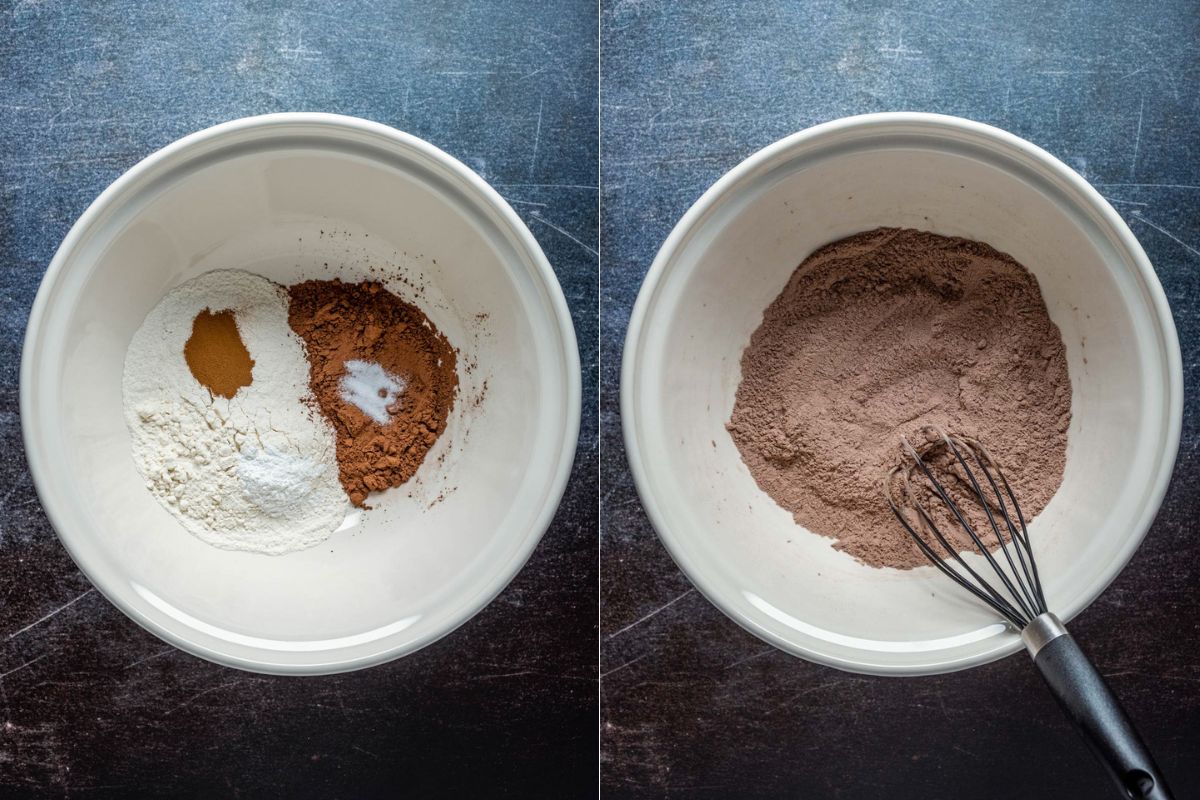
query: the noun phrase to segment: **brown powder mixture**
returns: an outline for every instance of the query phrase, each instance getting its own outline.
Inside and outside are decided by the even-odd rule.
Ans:
[[[457,392],[456,352],[419,309],[401,300],[375,281],[349,285],[336,280],[310,281],[290,287],[289,325],[306,343],[310,365],[310,385],[323,415],[332,423],[337,440],[336,455],[341,483],[354,505],[364,507],[368,493],[401,485],[413,476],[444,429]],[[373,362],[404,381],[404,388],[395,404],[387,410],[391,418],[382,425],[342,398],[341,384],[347,361]]]
[[[254,362],[241,338],[233,311],[226,310],[215,313],[206,308],[195,317],[191,335],[184,346],[184,357],[193,376],[214,395],[232,398],[240,388],[251,385]]]
[[[884,475],[902,460],[900,436],[923,442],[923,428],[931,425],[981,440],[1004,469],[1027,520],[1042,510],[1061,483],[1070,415],[1071,392],[1062,337],[1050,319],[1035,278],[1015,260],[983,243],[908,229],[880,228],[822,246],[799,266],[780,295],[768,308],[741,359],[742,376],[728,428],[756,483],[808,530],[836,539],[835,547],[874,567],[910,568],[928,563],[889,510],[880,487]],[[970,549],[970,539],[955,526],[942,529],[960,550]]]

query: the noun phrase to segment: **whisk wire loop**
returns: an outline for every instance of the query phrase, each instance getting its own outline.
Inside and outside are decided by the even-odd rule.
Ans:
[[[910,463],[896,467],[884,477],[884,492],[892,512],[929,562],[1020,630],[1047,609],[1023,514],[1004,473],[982,444],[968,437],[950,435],[933,427],[935,435],[918,449],[905,439],[902,443]],[[965,560],[936,522],[934,516],[921,500],[913,481],[914,476],[931,491],[970,540],[996,578],[996,582],[986,579]],[[965,480],[962,500],[956,500],[938,478],[931,463],[932,456],[946,454]],[[989,547],[968,518],[962,503],[979,504],[997,541]],[[1003,553],[1001,560],[992,554],[997,548]],[[976,469],[983,474],[982,482],[976,475]]]
[[[1028,557],[1029,567],[1029,579],[1037,597],[1039,608],[1044,612],[1048,610],[1043,588],[1033,555],[1025,519],[1018,503],[1004,473],[982,444],[977,442],[979,448],[993,465],[1007,495],[1011,501],[1019,524],[1020,534],[1020,541]]]
[[[963,470],[976,495],[981,499],[981,505],[987,517],[998,544],[998,549],[1002,552],[1012,574],[1016,577],[1017,568],[1012,559],[1009,549],[1009,544],[1003,535],[992,511],[991,505],[974,474],[967,464],[958,446],[947,436],[943,433],[943,440]],[[1030,617],[1036,616],[1037,603],[1024,582],[1018,579],[1013,581],[1019,591],[1014,590],[1004,574],[997,569],[998,574]],[[973,459],[982,471],[987,475],[987,469],[982,462],[980,450],[973,447],[970,451]],[[998,498],[1001,514],[1005,519],[1007,529],[1011,532],[1014,526],[1004,506],[1002,498]]]
[[[1017,627],[1021,626],[1022,621],[1013,611],[1007,601],[978,576],[955,552],[955,557],[963,569],[979,584],[966,580],[947,564],[924,540],[903,516],[889,498],[889,502],[902,525],[932,565],[956,583],[967,590]],[[933,531],[935,535],[949,551],[954,552],[935,525],[925,522]]]
[[[1030,606],[1041,614],[1047,609],[1040,584],[1031,573],[1029,565],[1033,563],[1032,551],[1029,547],[1027,531],[1019,506],[995,460],[983,445],[976,440],[969,440],[973,446],[971,455],[986,479],[1008,530],[1012,547],[1015,551],[1024,581],[1017,582],[1025,594]],[[1008,492],[1019,522],[1019,529],[1008,512],[1006,501],[997,484],[988,463],[996,470]],[[1015,574],[1016,570],[1008,554],[1008,543],[996,532],[1010,567]]]
[[[1018,607],[1015,616],[1019,619],[1031,619],[1035,616],[1025,604],[1017,590],[992,555],[958,505],[934,475],[930,467],[912,445],[905,440],[904,446],[937,495],[949,509],[975,546],[1009,594],[1011,601],[1006,599],[1010,606],[1013,600]],[[949,544],[943,536],[939,535],[938,539],[958,563],[965,565],[956,549]],[[996,594],[994,588],[972,570],[969,570],[972,577]],[[931,516],[917,503],[920,515],[928,528]],[[953,454],[953,444],[943,434],[943,442],[947,442]],[[982,495],[978,491],[976,482],[972,481],[972,485],[977,491],[976,499],[981,499]],[[982,499],[982,504],[986,507],[986,500]]]
[[[996,603],[1008,605],[1007,599],[973,569],[962,557],[957,548],[951,544],[931,516],[923,506],[918,505],[917,510],[926,529],[930,531],[950,557],[972,578],[979,584],[987,594],[993,598]]]

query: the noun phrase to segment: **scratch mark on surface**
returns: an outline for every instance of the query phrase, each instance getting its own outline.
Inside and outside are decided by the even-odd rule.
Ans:
[[[245,679],[239,679],[235,680],[209,688],[194,695],[183,702],[173,707],[164,713],[163,718],[191,704],[201,697],[245,682]]]
[[[638,626],[695,592],[695,588],[693,587],[664,605],[654,610],[630,624],[618,630],[606,637],[609,640],[613,639]]]
[[[878,48],[878,52],[884,55],[890,56],[893,60],[903,58],[910,61],[912,56],[923,55],[923,51],[905,47],[902,35],[895,46],[884,46]]]
[[[1129,178],[1135,177],[1137,163],[1140,147],[1140,142],[1142,131],[1145,101],[1145,97],[1143,94],[1140,104],[1135,139],[1135,143],[1129,171]]]
[[[1200,251],[1180,239],[1169,231],[1145,217],[1140,210],[1135,209],[1133,213],[1134,218],[1142,222],[1170,238],[1192,254],[1200,257]]]
[[[681,164],[704,163],[710,163],[720,156],[714,155],[686,156],[666,158],[652,154],[643,156],[637,156],[626,160],[610,162],[610,166],[619,167],[643,166],[658,167],[664,167]]]
[[[1127,200],[1120,198],[1105,196],[1105,199],[1111,203],[1115,203],[1140,206],[1148,206],[1148,203]]]
[[[657,128],[692,127],[716,123],[717,124],[738,124],[732,122],[728,116],[712,116],[708,117],[691,117],[673,120],[669,120],[657,123]]]
[[[650,117],[648,123],[650,127],[653,127],[658,118],[665,113],[673,109],[674,105],[671,86],[667,85],[667,96],[665,105],[662,107]]]
[[[744,657],[726,665],[725,670],[757,659],[767,655],[773,652],[775,652],[776,648],[770,647],[752,655]]]
[[[317,61],[322,54],[321,51],[315,50],[308,48],[304,45],[303,37],[301,36],[294,47],[288,46],[278,47],[277,52],[286,59],[290,61],[297,61],[301,60],[310,62]]]
[[[772,715],[779,711],[793,706],[796,701],[803,697],[832,688],[842,685],[845,681],[841,679],[835,679],[823,683],[812,686],[792,694],[782,702],[766,712],[767,716]]]
[[[349,719],[349,713],[345,703],[343,693],[335,686],[334,691],[334,695],[337,701],[340,712],[343,719]]]
[[[496,674],[475,676],[470,680],[489,680],[537,674],[535,670],[520,670],[512,672]]]
[[[1100,186],[1129,187],[1150,188],[1189,189],[1190,190],[1200,190],[1200,185],[1176,184],[1152,183],[1097,183],[1093,185]]]
[[[10,641],[15,638],[52,618],[73,605],[85,597],[95,592],[95,588],[93,587],[62,606],[54,610],[37,620],[11,634],[7,637],[6,641]]]
[[[15,668],[1,674],[0,675],[0,680],[1,680],[32,665],[33,664],[38,662],[47,657],[48,654],[43,654]]]
[[[952,745],[952,749],[964,754],[972,757],[978,759],[978,755],[975,753],[957,744]]]
[[[517,188],[552,188],[575,189],[596,191],[598,187],[594,185],[576,184],[534,183],[494,183],[492,187]]]
[[[544,97],[539,100],[539,104],[536,127],[529,170],[529,177],[532,178],[534,174],[536,165],[543,117]]]
[[[141,664],[158,658],[174,651],[174,648],[168,648],[125,665],[122,669],[128,669]]]
[[[502,195],[507,202],[516,204],[534,206],[544,208],[548,207],[548,204],[514,198]]]
[[[357,745],[351,745],[351,748],[379,760],[380,756]]]
[[[576,243],[594,256],[599,257],[598,251],[583,242],[562,228],[542,217],[538,212],[535,211],[530,213],[533,218],[546,225]]]
[[[1200,683],[1200,678],[1195,678],[1187,676],[1152,674],[1139,670],[1128,669],[1119,671],[1103,673],[1103,677],[1110,678],[1130,676],[1148,677],[1158,679],[1175,680]]]
[[[623,670],[632,665],[642,660],[648,656],[648,654],[644,654],[622,664],[601,674],[599,678],[603,679]]]
[[[681,52],[688,52],[698,50],[702,52],[709,46],[711,40],[702,37],[698,37],[686,44],[661,50],[659,52],[659,56]]]
[[[71,111],[74,107],[72,91],[71,87],[67,85],[66,101],[60,109],[48,119],[47,123],[48,127],[53,128],[58,120],[65,114]]]

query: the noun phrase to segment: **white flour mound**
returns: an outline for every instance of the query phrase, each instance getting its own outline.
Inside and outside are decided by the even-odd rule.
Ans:
[[[134,336],[126,355],[123,377],[124,414],[133,439],[133,457],[150,490],[191,532],[215,547],[279,554],[310,547],[326,539],[343,521],[350,506],[338,479],[334,435],[328,423],[304,401],[311,400],[305,347],[288,325],[288,297],[282,288],[263,278],[242,271],[222,270],[205,273],[173,290],[152,310]],[[232,310],[243,342],[254,362],[251,385],[240,388],[231,400],[213,395],[193,377],[183,355],[196,316],[206,308],[213,312]]]

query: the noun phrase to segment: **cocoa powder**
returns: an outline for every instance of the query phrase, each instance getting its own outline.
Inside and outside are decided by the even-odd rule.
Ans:
[[[310,385],[320,410],[334,427],[340,481],[352,503],[364,507],[368,494],[404,484],[413,476],[444,429],[457,392],[456,352],[421,310],[390,293],[378,281],[349,284],[336,280],[304,282],[290,287],[289,325],[306,343],[310,365]],[[370,362],[403,380],[403,389],[387,412],[388,419],[383,425],[343,398],[342,381],[347,372],[347,362]]]
[[[799,266],[778,298],[768,307],[741,360],[742,375],[728,429],[756,483],[808,530],[836,539],[835,547],[874,567],[910,568],[928,563],[891,514],[881,491],[882,477],[902,460],[901,436],[924,442],[930,425],[981,440],[1004,470],[1028,520],[1041,511],[1061,483],[1070,415],[1071,392],[1062,337],[1049,316],[1035,278],[1017,261],[983,243],[908,229],[880,228],[822,246]],[[970,541],[955,525],[944,530],[960,550],[969,549]]]

